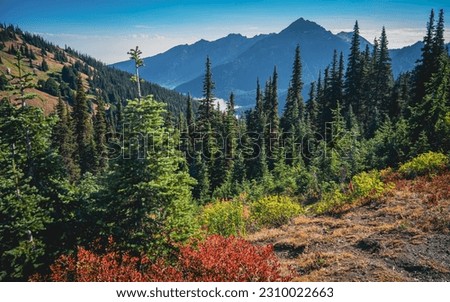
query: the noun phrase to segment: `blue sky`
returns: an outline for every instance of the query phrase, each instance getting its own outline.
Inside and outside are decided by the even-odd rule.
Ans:
[[[430,9],[444,8],[445,12],[450,13],[450,0],[422,1],[388,0],[307,0],[289,0],[285,1],[267,0],[212,0],[208,1],[140,0],[71,0],[0,0],[0,22],[15,24],[28,31],[41,34],[47,39],[62,46],[66,44],[80,51],[93,56],[107,63],[111,63],[127,59],[126,51],[138,44],[146,56],[157,54],[179,44],[189,44],[201,39],[214,40],[232,32],[250,36],[262,33],[278,32],[300,17],[312,20],[335,33],[342,30],[350,31],[356,18],[359,22],[362,35],[371,41],[380,34],[382,25],[386,26],[391,48],[401,47],[422,39]],[[446,41],[450,40],[450,29],[446,34]]]

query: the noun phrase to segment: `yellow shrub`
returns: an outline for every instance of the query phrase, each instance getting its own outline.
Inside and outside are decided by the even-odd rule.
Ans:
[[[363,172],[353,176],[348,192],[344,193],[339,187],[329,192],[324,193],[320,201],[311,206],[309,209],[313,214],[322,214],[331,212],[345,204],[350,204],[361,198],[378,198],[388,189],[392,187],[392,185],[383,183],[381,179],[381,172],[375,170],[367,172]]]
[[[381,176],[380,172],[376,170],[374,170],[367,172],[363,172],[353,176],[352,181],[353,190],[352,194],[354,198],[377,198],[381,196],[387,187],[381,180]]]
[[[206,229],[208,234],[216,234],[224,236],[228,236],[232,235],[237,236],[245,234],[244,208],[241,202],[235,201],[217,201],[204,207],[200,219],[201,223]]]
[[[302,213],[302,206],[295,202],[290,198],[286,196],[267,196],[252,203],[250,209],[250,218],[256,227],[275,227],[280,226],[287,223],[292,218]]]
[[[348,196],[342,193],[340,189],[335,189],[334,191],[330,192],[324,193],[320,201],[311,206],[310,210],[315,214],[319,214],[317,215],[323,214],[329,212],[335,208],[340,206],[347,202],[350,198]]]
[[[444,169],[449,162],[448,157],[441,153],[431,152],[431,151],[420,155],[405,163],[399,168],[399,172],[406,177],[413,178],[417,176],[434,174]]]

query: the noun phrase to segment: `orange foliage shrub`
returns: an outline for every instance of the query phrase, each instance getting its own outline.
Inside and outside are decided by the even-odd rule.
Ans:
[[[282,276],[280,272],[281,268],[279,262],[274,253],[272,245],[264,246],[255,246],[243,239],[232,237],[225,238],[216,234],[207,238],[207,240],[199,244],[197,248],[186,246],[181,249],[177,266],[183,274],[185,281],[213,281],[217,282],[268,281],[288,281],[292,276]]]
[[[272,246],[255,246],[245,240],[233,237],[225,238],[214,234],[196,246],[181,246],[178,257],[174,264],[169,264],[162,259],[152,263],[147,256],[136,257],[116,252],[108,252],[103,255],[99,255],[80,247],[75,257],[63,255],[50,267],[51,273],[47,278],[35,276],[30,280],[34,281],[48,279],[52,281],[107,282],[145,282],[149,281],[166,282],[187,281],[191,282],[208,281],[222,282],[243,281],[287,281],[293,278],[292,274],[282,275],[280,264],[273,251]]]

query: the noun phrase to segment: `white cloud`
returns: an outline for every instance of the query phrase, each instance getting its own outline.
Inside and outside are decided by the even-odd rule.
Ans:
[[[135,25],[134,28],[141,29],[153,29],[156,27],[139,24],[137,25]]]
[[[227,108],[227,101],[221,98],[213,98],[214,106],[220,105],[219,106],[219,110],[223,112],[225,112]],[[194,100],[200,101],[203,98],[194,98]]]
[[[223,112],[225,112],[227,107],[227,105],[225,100],[220,98],[215,98],[214,101],[215,106],[219,105],[219,110]]]
[[[390,28],[386,27],[386,33],[388,40],[390,49],[400,48],[411,45],[419,41],[422,41],[425,34],[425,28]],[[381,29],[360,29],[360,34],[367,40],[371,43],[373,43],[374,39],[379,37],[381,33]],[[330,31],[337,33],[342,31],[347,32],[351,32],[354,30],[351,28],[336,28]],[[445,32],[445,39],[447,43],[450,41],[450,32]]]
[[[53,43],[62,46],[67,45],[80,52],[87,54],[108,64],[129,59],[127,53],[129,49],[138,45],[143,52],[143,57],[151,56],[165,51],[176,45],[195,42],[195,38],[187,39],[180,37],[173,37],[156,34],[141,33],[110,35],[89,35],[61,33],[37,33]]]

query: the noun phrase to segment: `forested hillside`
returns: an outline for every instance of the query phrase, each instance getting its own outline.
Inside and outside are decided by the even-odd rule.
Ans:
[[[109,67],[97,60],[87,55],[81,54],[67,46],[61,48],[46,41],[37,35],[31,34],[11,25],[0,25],[0,52],[2,60],[0,67],[2,74],[0,85],[0,96],[5,96],[5,90],[6,81],[5,76],[8,72],[17,73],[15,56],[19,50],[24,57],[23,71],[31,73],[35,76],[33,80],[34,87],[30,90],[37,94],[38,98],[31,103],[34,105],[43,107],[46,113],[50,113],[56,104],[59,95],[72,106],[74,102],[77,75],[81,74],[91,108],[100,99],[112,106],[111,116],[117,108],[119,102],[133,97],[136,93],[135,88],[130,80],[131,74]],[[186,109],[186,99],[177,93],[148,82],[142,82],[143,94],[153,94],[156,100],[167,103],[169,111],[175,116],[181,111]]]
[[[180,115],[171,118],[166,104],[157,101],[138,79],[143,62],[138,46],[128,52],[137,69],[133,79],[123,74],[131,96],[119,94],[120,87],[92,86],[103,79],[93,61],[78,71],[65,66],[74,82],[56,81],[56,111],[46,116],[40,108],[28,105],[37,99],[34,86],[41,73],[34,75],[27,65],[35,65],[31,52],[37,56],[37,49],[3,42],[9,54],[2,56],[1,69],[9,63],[10,74],[2,75],[3,89],[10,92],[0,103],[0,280],[97,281],[283,281],[295,279],[307,280],[313,266],[324,265],[323,261],[339,262],[342,255],[320,256],[330,250],[317,233],[331,232],[332,225],[343,224],[338,215],[354,220],[349,225],[359,225],[361,220],[377,211],[372,231],[378,236],[407,236],[408,223],[416,223],[440,242],[448,242],[450,227],[448,174],[450,150],[450,59],[444,43],[444,13],[442,9],[436,16],[432,10],[425,30],[421,58],[414,70],[394,78],[388,48],[388,38],[383,27],[373,48],[361,51],[358,22],[355,26],[348,57],[335,50],[328,66],[311,87],[308,99],[303,99],[301,43],[291,55],[292,69],[285,106],[280,111],[278,89],[279,77],[276,65],[269,79],[255,79],[255,107],[243,115],[236,115],[234,94],[230,93],[226,111],[219,110],[214,101],[215,84],[210,58],[206,57],[202,99],[196,111],[189,96]],[[377,253],[377,244],[368,238],[370,229],[354,227],[348,242]],[[313,251],[293,245],[271,247],[277,234],[295,242],[317,242]],[[367,279],[374,281],[402,279],[396,274],[387,272],[390,262],[375,262],[384,272]],[[442,273],[421,280],[448,280],[446,257],[437,254],[436,259],[443,259]],[[422,186],[418,201],[404,191],[415,184]],[[384,228],[382,221],[392,224],[397,214],[406,225]],[[117,103],[117,109],[107,114],[107,100]],[[396,238],[381,237],[379,244],[394,244]],[[67,48],[64,54],[69,61],[79,55]],[[353,248],[347,248],[353,259],[363,259]],[[65,78],[66,71],[55,71],[55,77]],[[356,264],[351,269],[366,270],[366,266]],[[95,98],[95,110],[91,109],[90,97]],[[398,256],[390,253],[391,261],[400,261]],[[302,241],[303,231],[311,237]],[[415,201],[414,206],[399,199]],[[17,34],[18,29],[2,31]],[[67,95],[60,88],[68,86]]]

